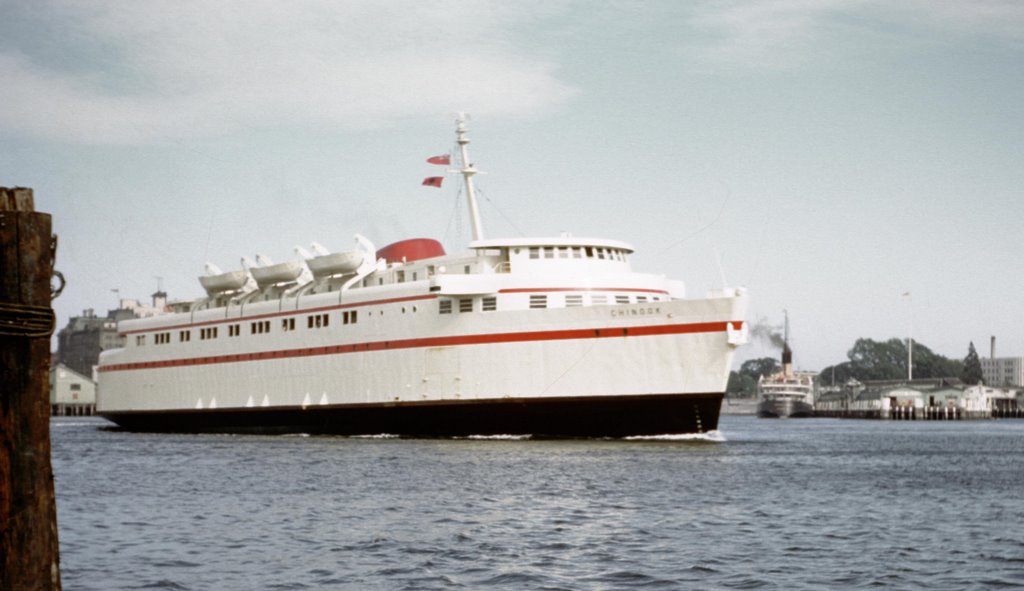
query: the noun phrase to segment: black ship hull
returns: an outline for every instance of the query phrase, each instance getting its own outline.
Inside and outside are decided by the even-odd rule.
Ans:
[[[631,395],[545,398],[513,398],[479,401],[450,401],[367,405],[343,405],[295,407],[100,412],[103,416],[125,430],[150,432],[217,433],[360,435],[389,434],[414,437],[441,437],[483,435],[530,435],[538,437],[620,437],[671,434],[699,434],[717,429],[723,393],[698,394]]]
[[[763,400],[759,402],[757,409],[757,416],[761,418],[801,418],[812,417],[815,413],[812,405],[802,401],[798,401],[790,399],[782,400]]]

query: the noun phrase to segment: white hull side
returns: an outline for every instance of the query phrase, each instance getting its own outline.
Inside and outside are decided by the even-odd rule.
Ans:
[[[738,322],[744,315],[745,298],[722,298],[705,300],[681,300],[641,305],[478,313],[452,318],[437,315],[432,301],[420,304],[417,313],[396,317],[403,328],[375,326],[375,322],[395,315],[396,309],[368,319],[357,327],[339,327],[334,339],[327,330],[299,342],[288,342],[288,333],[248,339],[261,345],[247,348],[249,353],[265,355],[302,351],[297,356],[246,361],[217,361],[157,368],[117,369],[118,364],[144,361],[145,357],[110,356],[101,375],[98,408],[99,413],[224,408],[356,405],[455,400],[462,401],[494,399],[724,392],[733,351],[723,328],[678,333],[631,336],[647,327],[693,326],[708,323]],[[379,334],[405,334],[387,341],[398,349],[317,354],[315,347],[384,342]],[[428,334],[451,339],[498,341],[434,346],[409,343]],[[209,347],[201,358],[208,360],[225,353]],[[166,359],[175,360],[173,344],[160,351]],[[572,331],[584,331],[589,335],[578,339]],[[657,313],[630,315],[633,309]],[[589,336],[595,329],[606,334]]]

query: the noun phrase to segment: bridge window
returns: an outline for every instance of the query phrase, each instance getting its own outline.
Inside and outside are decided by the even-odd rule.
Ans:
[[[448,299],[439,300],[439,314],[452,314],[452,300]]]
[[[496,311],[496,297],[491,296],[482,298],[482,311]]]
[[[531,295],[529,302],[529,307],[533,309],[536,308],[547,308],[547,295]]]
[[[466,312],[473,312],[473,299],[459,299],[459,313]]]

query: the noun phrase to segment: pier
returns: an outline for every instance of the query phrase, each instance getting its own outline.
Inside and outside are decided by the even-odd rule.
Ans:
[[[999,388],[982,385],[966,385],[953,378],[915,380],[860,382],[852,380],[842,387],[821,392],[815,404],[815,415],[822,417],[879,419],[884,420],[978,420],[1024,418],[1024,388]]]

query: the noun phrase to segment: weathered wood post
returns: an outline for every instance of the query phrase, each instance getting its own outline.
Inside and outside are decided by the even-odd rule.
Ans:
[[[51,336],[55,322],[51,305],[51,281],[55,243],[51,233],[51,218],[49,214],[34,212],[32,189],[0,187],[0,590],[60,590],[59,553],[55,498],[50,451],[48,380]]]

